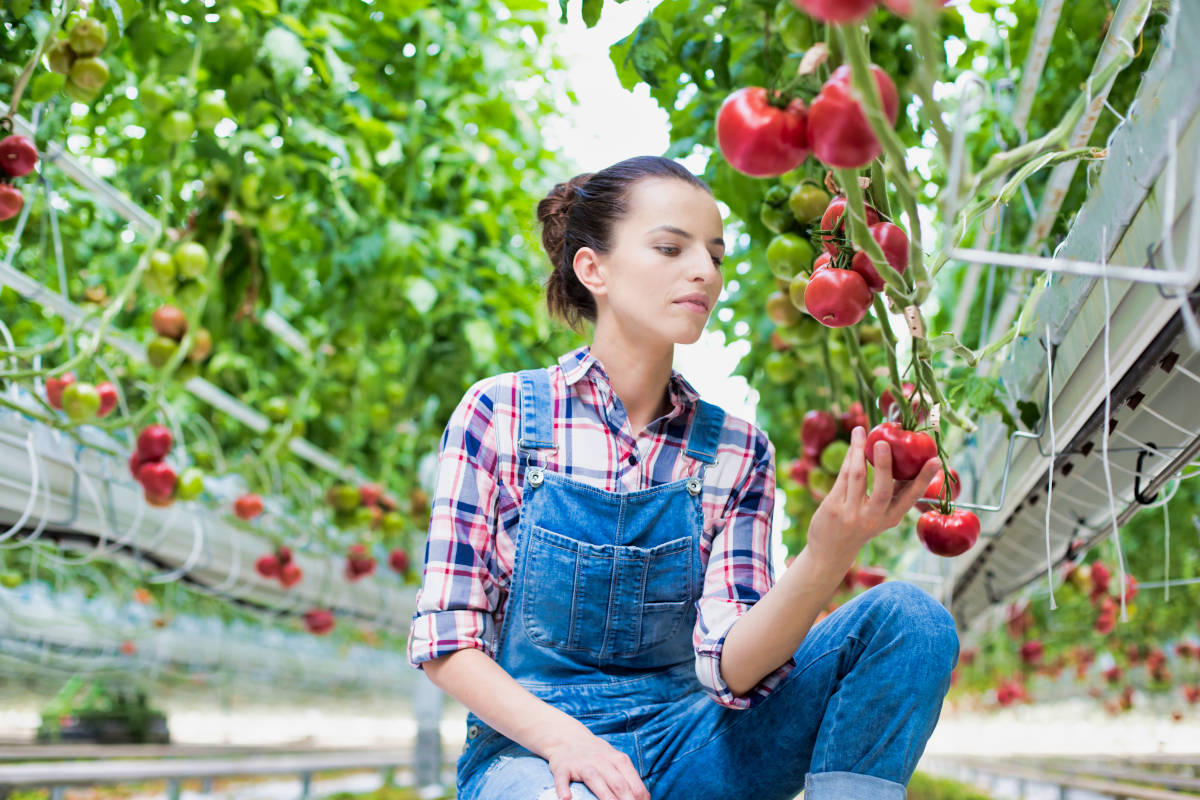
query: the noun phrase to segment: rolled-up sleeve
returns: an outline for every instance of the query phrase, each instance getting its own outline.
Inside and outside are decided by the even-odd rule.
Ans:
[[[419,669],[424,662],[466,648],[477,648],[495,657],[495,632],[494,613],[499,601],[494,532],[497,498],[495,431],[492,424],[493,402],[488,390],[495,385],[495,378],[480,380],[469,389],[452,414],[441,439],[424,562],[422,584],[418,592],[407,647],[408,662]]]
[[[706,693],[718,704],[734,709],[749,709],[765,699],[795,666],[794,658],[789,660],[764,678],[745,695],[735,696],[721,676],[720,663],[726,636],[736,621],[774,585],[771,555],[771,529],[776,485],[774,448],[764,432],[754,427],[754,440],[747,445],[754,461],[746,476],[730,495],[723,527],[715,535],[705,572],[703,592],[698,602],[697,624],[693,635],[697,676]]]

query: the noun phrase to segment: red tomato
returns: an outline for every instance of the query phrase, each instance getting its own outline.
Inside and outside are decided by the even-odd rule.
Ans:
[[[17,215],[22,210],[24,203],[23,195],[20,190],[8,183],[0,183],[0,222],[9,219]]]
[[[831,412],[824,410],[818,410],[814,409],[807,412],[803,417],[801,431],[801,441],[806,451],[812,450],[819,454],[830,442],[837,438],[838,430],[838,420]]]
[[[969,511],[955,509],[949,514],[942,514],[938,511],[930,511],[922,514],[917,523],[917,535],[924,546],[935,555],[950,557],[958,556],[970,549],[977,541],[980,531],[980,523],[975,514]]]
[[[866,458],[874,466],[874,454],[876,441],[885,441],[890,447],[892,459],[892,475],[894,480],[911,480],[919,474],[926,462],[937,457],[937,447],[932,437],[928,433],[905,430],[898,422],[882,422],[869,432],[866,442]]]
[[[885,581],[887,577],[887,572],[883,567],[867,566],[857,568],[856,577],[857,582],[861,587],[870,588],[878,585]]]
[[[876,0],[793,0],[793,4],[799,9],[810,16],[822,22],[840,23],[855,22],[864,18],[876,4]]]
[[[831,268],[824,268],[812,276],[804,294],[805,307],[812,316],[827,327],[840,328],[856,324],[865,316],[872,301],[872,293],[861,276],[851,270]]]
[[[850,65],[843,65],[837,68],[813,101],[808,117],[808,138],[814,155],[825,164],[841,168],[859,168],[868,164],[882,152],[882,146],[871,130],[861,104],[852,93]],[[898,94],[893,80],[875,64],[870,67],[875,78],[885,115],[891,125],[895,125],[899,109]]]
[[[263,501],[260,495],[254,493],[250,493],[237,497],[234,502],[234,510],[236,515],[243,520],[250,520],[262,513],[264,509]]]
[[[844,216],[846,204],[846,198],[841,195],[833,198],[822,216],[820,223],[820,229],[829,233],[819,236],[819,240],[823,242],[827,253],[833,258],[837,258],[840,245],[845,238],[845,225]],[[868,228],[882,221],[876,210],[869,205],[864,205],[866,221]],[[816,266],[814,261],[814,272]]]
[[[378,504],[382,495],[382,488],[376,483],[366,483],[359,486],[359,491],[362,505],[367,506],[373,506]]]
[[[800,485],[807,486],[809,475],[813,469],[818,468],[818,465],[814,459],[807,457],[792,459],[789,471],[790,478]]]
[[[303,618],[305,624],[308,630],[313,633],[319,635],[325,634],[332,630],[335,624],[335,620],[332,612],[326,609],[312,609],[304,613]]]
[[[408,571],[410,563],[408,553],[402,548],[394,548],[389,555],[389,566],[395,571],[402,574]]]
[[[166,463],[159,461],[152,461],[141,466],[138,471],[137,478],[149,494],[164,498],[172,497],[175,489],[177,478],[175,471]]]
[[[299,582],[302,578],[302,570],[295,562],[289,562],[282,565],[279,569],[279,578],[280,582],[284,588],[289,588]]]
[[[255,569],[262,577],[269,578],[277,577],[279,575],[280,565],[276,557],[271,554],[267,554],[258,558],[255,563]]]
[[[862,404],[858,402],[854,402],[849,407],[840,417],[840,422],[843,429],[847,434],[851,434],[855,427],[863,427],[865,430],[869,425],[869,420],[863,408]]]
[[[909,239],[901,228],[889,222],[881,222],[870,226],[869,231],[883,251],[887,263],[898,272],[902,274],[906,271],[909,260]],[[886,284],[866,251],[860,251],[854,254],[850,268],[862,276],[872,291],[881,292]]]
[[[813,262],[811,274],[815,274],[818,270],[827,268],[831,265],[832,257],[828,252],[826,252],[819,255]]]
[[[717,115],[717,137],[721,153],[735,170],[754,177],[775,177],[794,169],[806,159],[809,153],[807,134],[807,110],[802,100],[794,99],[784,109],[769,104],[766,90],[760,87],[745,87],[734,92],[723,103]]]
[[[281,546],[276,549],[275,554],[277,560],[280,565],[285,565],[292,562],[293,556],[291,549],[286,546]]]
[[[915,504],[918,509],[924,512],[936,509],[943,496],[944,476],[944,471],[939,471],[935,476],[922,496],[936,502],[927,502],[919,501]],[[951,477],[950,483],[951,487],[950,501],[956,500],[961,492],[961,481],[956,470],[950,469]]]
[[[32,171],[38,160],[38,151],[34,144],[26,137],[16,134],[12,134],[0,141],[0,169],[12,177],[21,177]]]
[[[173,441],[171,433],[164,425],[152,424],[143,429],[137,440],[137,451],[144,461],[150,461],[162,459],[169,451]]]
[[[67,372],[58,377],[47,378],[45,382],[47,401],[54,409],[62,410],[62,398],[63,392],[67,386],[75,382],[75,375],[71,372]]]
[[[95,386],[101,401],[97,416],[103,417],[110,413],[116,406],[118,402],[118,394],[115,385],[108,381],[105,381]]]

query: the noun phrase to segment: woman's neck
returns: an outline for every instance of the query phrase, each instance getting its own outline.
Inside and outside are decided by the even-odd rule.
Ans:
[[[667,413],[671,407],[668,387],[672,371],[674,345],[669,342],[665,348],[653,349],[642,343],[623,342],[610,337],[595,336],[590,352],[599,360],[608,376],[614,392],[621,400],[636,436],[652,421]]]

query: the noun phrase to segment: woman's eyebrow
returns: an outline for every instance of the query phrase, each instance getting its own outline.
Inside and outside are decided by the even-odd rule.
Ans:
[[[660,225],[647,233],[653,233],[659,231],[666,231],[680,236],[686,239],[694,239],[693,235],[684,230],[674,226],[668,225]],[[725,243],[722,237],[716,237],[710,240],[710,243],[719,245],[725,248]]]

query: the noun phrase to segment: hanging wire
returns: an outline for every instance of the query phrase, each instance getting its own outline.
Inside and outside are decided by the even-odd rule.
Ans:
[[[1113,539],[1116,548],[1119,571],[1121,622],[1127,622],[1125,563],[1121,545],[1116,513],[1111,469],[1109,464],[1108,443],[1110,433],[1112,380],[1110,352],[1111,304],[1108,279],[1106,275],[1101,278],[1105,308],[1103,330],[1104,382],[1104,415],[1101,425],[1101,434],[1102,460],[1107,488],[1107,497],[1110,514]],[[1108,254],[1107,225],[1102,229],[1100,255],[1103,262],[1107,260]]]
[[[1050,518],[1053,495],[1053,477],[1055,466],[1056,438],[1053,417],[1053,365],[1051,355],[1051,349],[1048,345],[1046,349],[1047,369],[1048,395],[1050,399],[1046,404],[1047,424],[1050,440],[1050,458],[1047,473],[1047,489],[1045,523],[1045,535],[1047,566],[1047,579],[1050,598],[1050,607],[1052,611],[1057,609],[1054,592],[1053,577],[1053,556],[1051,551]],[[1046,341],[1049,342],[1051,338],[1049,322],[1046,326]]]

